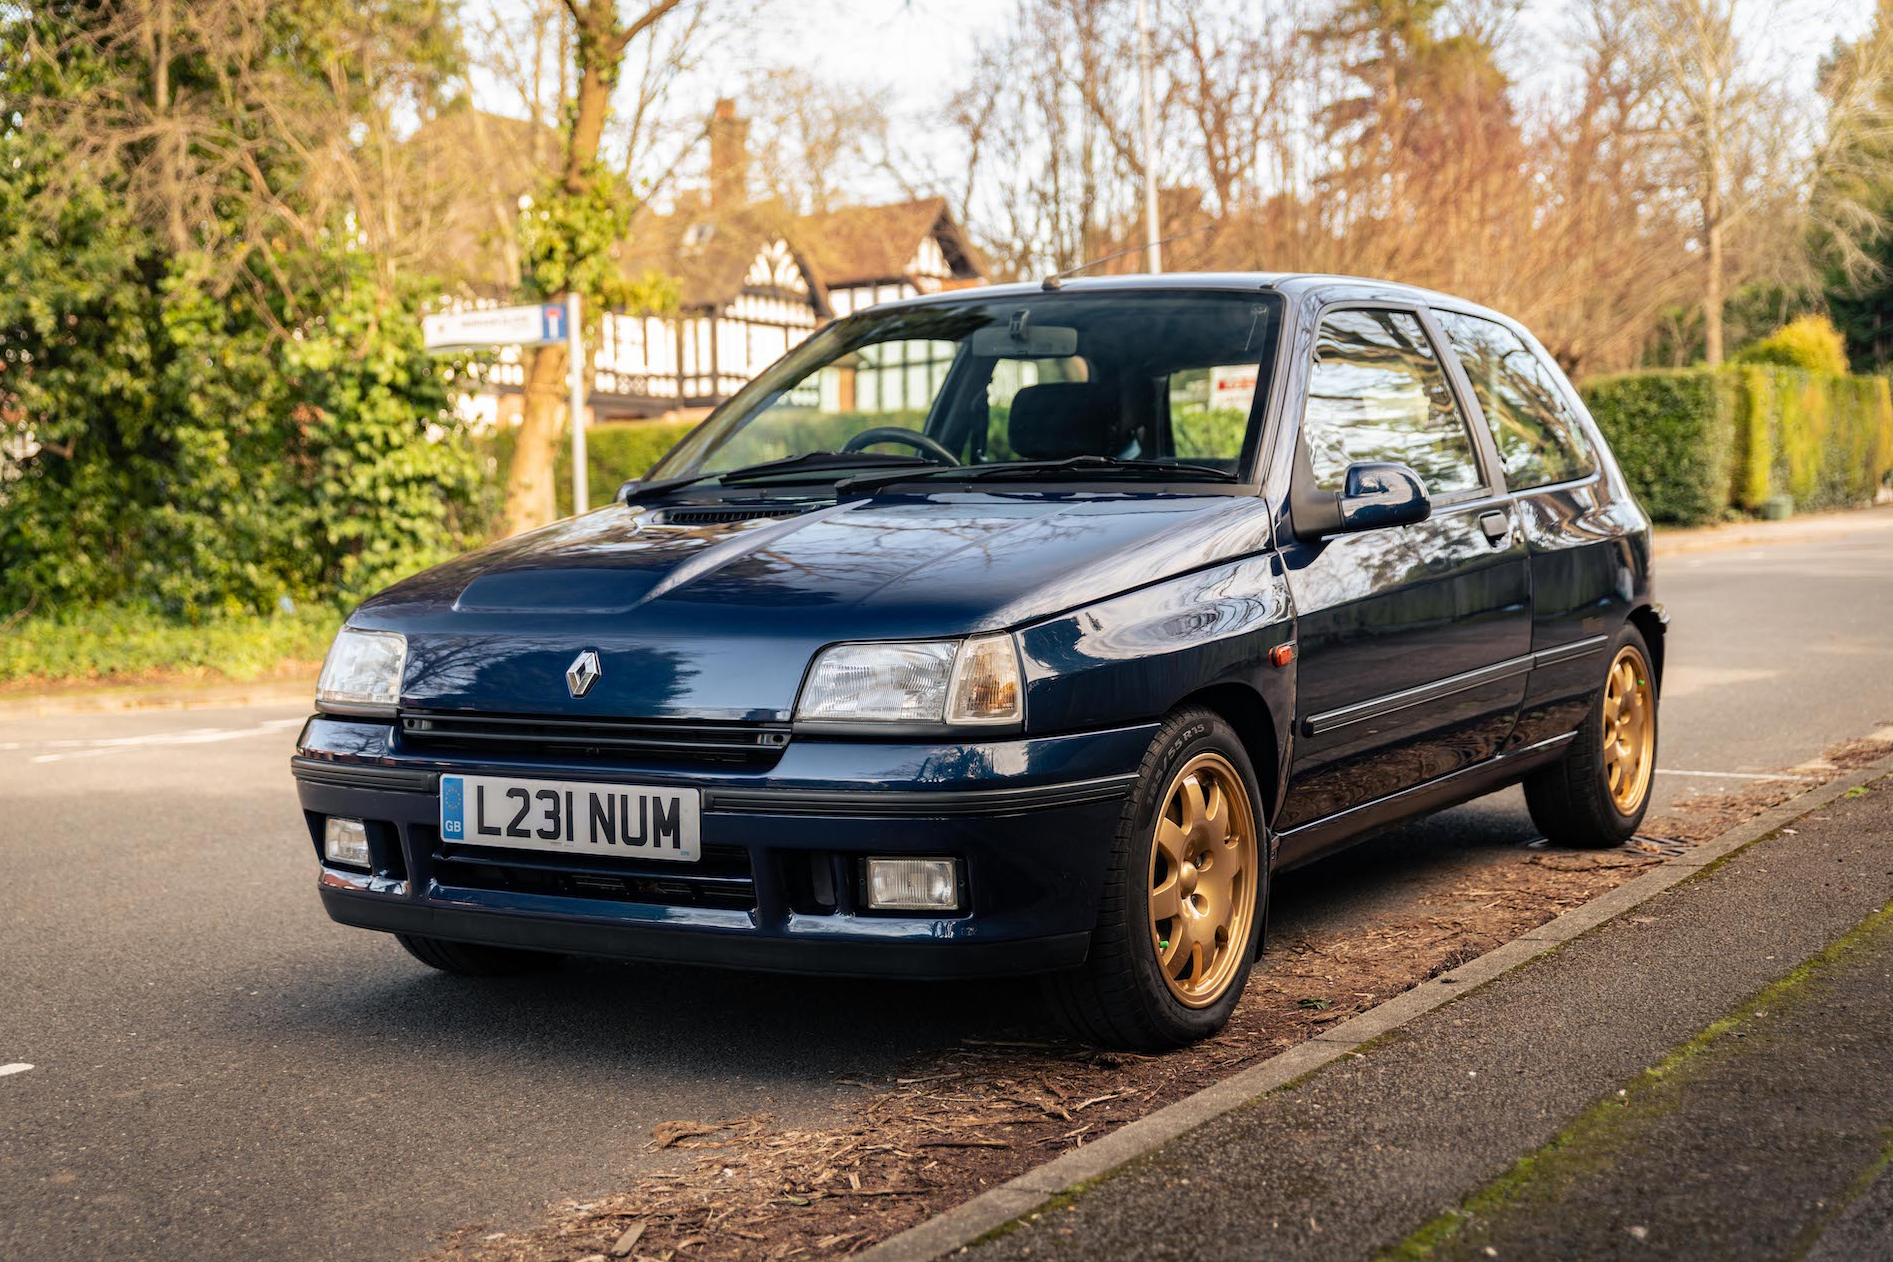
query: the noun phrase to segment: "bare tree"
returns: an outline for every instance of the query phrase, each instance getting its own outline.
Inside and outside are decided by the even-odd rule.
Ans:
[[[824,82],[794,68],[779,68],[761,73],[743,94],[744,107],[753,121],[749,140],[760,178],[767,191],[796,213],[832,210],[846,193],[861,186],[877,166],[877,156],[888,153],[892,123],[880,98],[862,89]]]
[[[432,247],[426,222],[413,223],[401,211],[408,171],[398,140],[399,120],[432,111],[453,64],[452,52],[432,11],[338,14],[295,51],[302,61],[284,59],[264,0],[124,0],[68,31],[69,47],[22,49],[54,66],[126,67],[100,77],[81,96],[33,119],[67,156],[61,179],[83,184],[104,167],[126,170],[133,213],[159,230],[174,253],[192,253],[217,287],[250,294],[266,316],[272,302],[291,302],[290,254],[332,243],[338,222],[353,224],[353,247],[371,258],[383,288]],[[214,78],[177,81],[172,67],[193,64],[215,68]],[[32,101],[9,106],[32,111]]]
[[[1661,73],[1659,95],[1661,125],[1675,147],[1674,188],[1691,203],[1700,262],[1700,296],[1707,363],[1720,364],[1725,356],[1723,321],[1729,277],[1729,236],[1733,227],[1759,204],[1769,184],[1762,172],[1781,137],[1771,134],[1780,115],[1769,108],[1776,86],[1760,78],[1741,40],[1743,0],[1646,0],[1632,13],[1648,56]]]

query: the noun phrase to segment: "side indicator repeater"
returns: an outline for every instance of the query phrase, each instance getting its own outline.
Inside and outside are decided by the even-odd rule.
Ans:
[[[1276,646],[1271,649],[1269,655],[1269,661],[1272,666],[1278,667],[1284,667],[1294,661],[1296,652],[1296,644],[1291,641]]]

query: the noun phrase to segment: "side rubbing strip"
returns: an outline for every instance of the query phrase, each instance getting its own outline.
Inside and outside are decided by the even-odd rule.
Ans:
[[[1420,686],[1308,717],[1303,724],[1304,735],[1317,735],[1527,673],[1534,664],[1534,654],[1509,659],[1472,671],[1448,677]]]
[[[1609,636],[1599,635],[1535,652],[1532,656],[1533,666],[1544,667],[1582,658],[1602,650],[1609,642]]]

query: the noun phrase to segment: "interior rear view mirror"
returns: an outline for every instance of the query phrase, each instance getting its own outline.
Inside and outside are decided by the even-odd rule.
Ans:
[[[1017,359],[1060,359],[1076,356],[1078,346],[1078,330],[1072,327],[1034,325],[1016,318],[1008,326],[985,326],[974,331],[971,340],[972,355],[984,358]]]

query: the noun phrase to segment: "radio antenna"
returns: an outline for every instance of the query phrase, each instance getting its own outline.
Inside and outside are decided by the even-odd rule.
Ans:
[[[1048,275],[1042,280],[1042,288],[1048,291],[1054,291],[1060,288],[1063,280],[1101,264],[1168,244],[1173,241],[1207,232],[1218,225],[1211,223],[1173,234],[1156,241],[1150,241],[1094,259],[1061,272]]]

